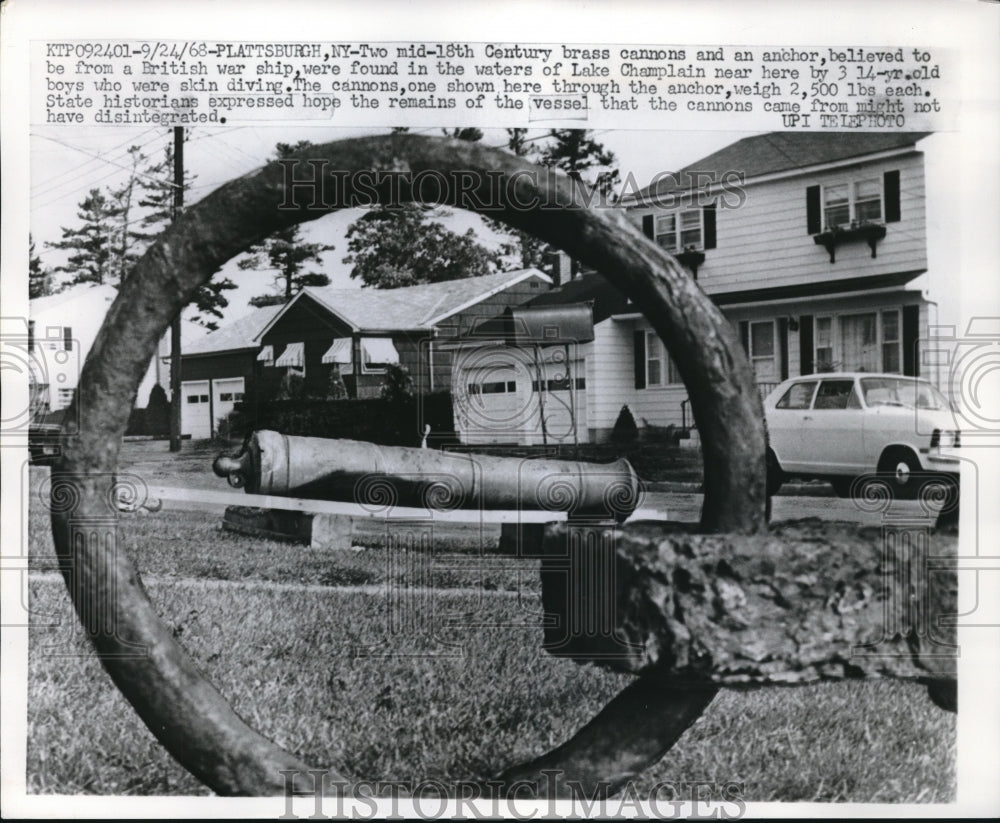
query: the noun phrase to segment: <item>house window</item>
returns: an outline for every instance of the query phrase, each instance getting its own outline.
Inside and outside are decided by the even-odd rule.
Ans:
[[[233,394],[230,392],[224,392],[220,394],[220,402],[233,402]]]
[[[656,242],[664,248],[672,252],[681,251],[688,248],[701,249],[703,245],[702,224],[702,209],[690,209],[683,211],[656,216],[654,225],[655,237]]]
[[[71,327],[63,327],[63,351],[71,351],[73,347],[72,331]]]
[[[775,365],[775,343],[774,324],[771,320],[760,322],[751,322],[749,329],[749,357],[758,381],[772,381],[777,379]]]
[[[673,362],[669,357],[661,340],[656,332],[651,330],[646,332],[646,386],[651,387],[683,383]]]
[[[901,347],[899,313],[897,310],[881,312],[882,330],[882,368],[883,372],[897,373],[901,372]]]
[[[817,317],[815,323],[814,360],[816,372],[827,372],[832,370],[901,373],[901,344],[900,311],[895,309],[885,311],[846,315]]]
[[[34,351],[34,338],[35,324],[33,320],[29,320],[28,327],[28,349],[29,353]]]
[[[871,178],[848,183],[823,186],[824,221],[826,230],[866,221],[882,221],[882,181],[878,178]]]
[[[662,385],[663,375],[663,347],[659,337],[655,332],[649,331],[646,334],[646,387]]]
[[[362,338],[360,342],[362,361],[362,372],[368,374],[384,373],[389,364],[399,364],[400,358],[391,338]]]
[[[68,388],[58,388],[58,400],[61,406],[69,405],[73,398],[74,389]]]
[[[304,342],[294,342],[286,345],[284,350],[274,363],[275,367],[287,369],[289,374],[305,377]]]

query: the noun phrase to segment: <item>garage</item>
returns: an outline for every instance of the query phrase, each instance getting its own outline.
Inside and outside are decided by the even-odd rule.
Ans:
[[[214,421],[213,434],[218,432],[219,422],[234,410],[235,404],[243,400],[244,392],[244,378],[217,379],[212,381],[212,393],[213,401],[211,414]]]
[[[181,386],[181,431],[183,436],[189,436],[193,439],[205,439],[211,437],[212,420],[210,396],[210,384],[208,380],[183,382]]]

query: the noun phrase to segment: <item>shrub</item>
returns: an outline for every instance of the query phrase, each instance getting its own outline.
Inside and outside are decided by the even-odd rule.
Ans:
[[[435,444],[455,438],[450,392],[436,392],[422,396],[391,401],[381,398],[333,400],[265,400],[248,397],[234,408],[227,421],[227,434],[231,437],[245,437],[254,430],[268,429],[291,435],[362,440],[387,445],[420,445],[423,424],[431,425]]]
[[[146,410],[136,407],[131,410],[126,428],[125,434],[128,436],[145,435],[147,432],[147,420],[148,416]]]
[[[145,412],[145,429],[143,433],[154,436],[169,436],[170,418],[170,402],[167,398],[164,388],[156,383],[150,392]]]
[[[633,443],[637,440],[638,434],[638,428],[635,420],[628,406],[624,404],[612,429],[611,440],[617,444],[624,444]]]

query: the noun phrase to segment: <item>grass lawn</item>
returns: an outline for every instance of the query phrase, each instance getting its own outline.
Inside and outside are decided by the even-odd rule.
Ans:
[[[199,511],[122,515],[122,548],[134,559],[161,614],[206,674],[253,727],[314,765],[332,767],[351,777],[404,781],[486,779],[508,765],[536,756],[565,740],[629,682],[628,676],[549,657],[541,651],[541,607],[537,564],[510,558],[439,554],[429,558],[420,579],[432,588],[388,598],[410,579],[384,550],[333,552],[237,536],[220,529],[220,516]],[[876,681],[723,692],[661,762],[642,775],[635,788],[641,792],[660,781],[744,782],[746,800],[948,802],[955,797],[955,717],[932,706],[922,686]],[[39,793],[202,794],[208,793],[162,750],[106,676],[78,631],[61,578],[47,572],[55,562],[46,514],[35,507],[30,514],[31,605],[53,628],[38,626],[30,630],[28,760],[28,790]],[[147,460],[143,472],[161,472],[150,484],[173,485],[189,461]]]

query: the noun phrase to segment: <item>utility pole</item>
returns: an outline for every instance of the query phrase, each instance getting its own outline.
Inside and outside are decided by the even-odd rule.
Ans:
[[[170,372],[171,401],[170,412],[170,439],[169,448],[170,452],[179,452],[181,448],[181,309],[171,323],[171,349]],[[184,127],[176,126],[173,130],[173,157],[174,183],[172,221],[178,220],[183,209],[184,199],[184,168],[183,155]]]

